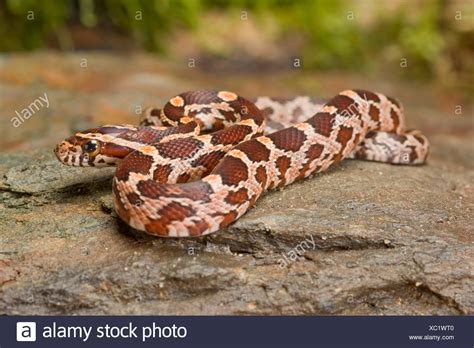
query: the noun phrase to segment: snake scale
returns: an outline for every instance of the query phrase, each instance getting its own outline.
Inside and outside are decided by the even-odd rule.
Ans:
[[[259,97],[252,102],[232,92],[203,90],[183,93],[170,99],[162,109],[152,108],[145,109],[141,125],[107,125],[77,133],[58,144],[55,149],[56,156],[64,164],[72,166],[117,166],[113,181],[113,193],[115,209],[120,218],[132,227],[150,234],[165,237],[184,237],[205,235],[226,227],[248,211],[265,190],[281,187],[325,170],[345,158],[352,158],[398,164],[421,164],[425,162],[429,148],[428,139],[418,131],[406,131],[402,106],[396,99],[377,93],[361,90],[345,90],[326,102],[308,97],[285,99]]]

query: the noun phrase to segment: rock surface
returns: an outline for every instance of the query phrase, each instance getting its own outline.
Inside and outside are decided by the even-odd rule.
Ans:
[[[0,191],[0,314],[385,314],[459,315],[474,313],[473,182],[473,105],[454,93],[443,99],[445,92],[432,86],[410,86],[399,81],[395,83],[373,81],[354,76],[341,77],[292,72],[265,76],[214,76],[160,61],[145,55],[124,57],[93,53],[64,55],[39,54],[3,56],[0,61],[1,124]],[[56,161],[51,151],[55,143],[77,130],[104,123],[136,123],[138,106],[162,105],[168,97],[185,90],[201,88],[227,88],[248,96],[264,94],[285,95],[308,92],[327,97],[352,86],[382,91],[397,96],[404,102],[410,128],[421,128],[432,142],[429,164],[417,167],[396,166],[347,160],[326,173],[266,194],[250,212],[226,230],[204,238],[179,240],[154,238],[134,231],[119,221],[112,208],[111,189],[112,169],[69,168]],[[18,128],[13,127],[9,119],[46,91],[51,105],[40,110]],[[463,105],[464,114],[454,115],[455,105]],[[82,58],[87,58],[88,68],[80,68]]]

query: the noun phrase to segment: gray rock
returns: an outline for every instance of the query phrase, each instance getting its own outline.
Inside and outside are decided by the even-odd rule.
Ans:
[[[2,222],[0,234],[2,248],[0,313],[13,314],[132,314],[437,314],[467,314],[473,311],[472,245],[466,242],[470,237],[470,215],[464,213],[471,198],[460,194],[467,183],[460,173],[453,172],[443,177],[435,166],[407,167],[349,161],[321,175],[266,194],[250,212],[226,230],[204,238],[180,240],[154,238],[132,230],[118,220],[112,209],[110,187],[111,171],[65,167],[45,155],[39,159],[17,159],[7,156],[4,161],[13,166],[5,172],[2,181]],[[457,182],[454,190],[450,182]]]
[[[253,78],[229,76],[223,81],[224,76],[201,75],[185,68],[185,74],[174,74],[179,69],[146,56],[123,57],[90,53],[90,70],[78,69],[79,55],[34,54],[21,56],[12,55],[4,62],[0,85],[5,108],[0,111],[2,135],[0,161],[0,314],[343,314],[348,315],[381,314],[465,315],[474,313],[473,182],[472,120],[468,116],[450,116],[444,111],[459,103],[442,107],[436,104],[437,92],[431,85],[426,88],[392,84],[347,76],[341,89],[341,78],[307,74],[272,76],[272,80],[260,79],[258,84],[249,83]],[[77,129],[105,123],[136,123],[136,117],[132,115],[135,105],[161,105],[165,96],[186,90],[220,85],[229,86],[245,95],[268,94],[324,86],[323,96],[329,96],[344,88],[360,85],[389,92],[404,101],[411,127],[422,129],[433,143],[428,165],[411,167],[352,161],[347,161],[323,174],[265,194],[247,214],[224,231],[203,238],[179,240],[155,238],[132,230],[118,219],[112,207],[111,185],[112,169],[69,168],[58,163],[51,152],[54,144]],[[52,108],[34,116],[17,129],[12,128],[9,121],[15,110],[44,91],[48,92]],[[30,66],[28,77],[38,82],[27,89],[14,77],[26,66]],[[38,73],[44,67],[39,62],[46,57],[49,63],[49,76]]]

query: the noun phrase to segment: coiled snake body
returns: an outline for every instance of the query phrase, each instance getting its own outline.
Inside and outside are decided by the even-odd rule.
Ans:
[[[398,164],[422,164],[427,158],[429,142],[419,131],[405,131],[403,109],[398,101],[382,94],[359,90],[345,90],[326,103],[306,97],[281,100],[264,97],[257,98],[254,103],[231,92],[223,91],[197,91],[184,93],[174,97],[161,109],[147,108],[141,126],[121,125],[108,125],[78,133],[57,145],[55,152],[61,163],[74,166],[102,166],[117,165],[113,183],[114,206],[120,218],[134,228],[155,235],[169,237],[197,236],[212,233],[230,224],[244,214],[266,190],[284,186],[315,173],[321,172],[345,158],[354,158]]]

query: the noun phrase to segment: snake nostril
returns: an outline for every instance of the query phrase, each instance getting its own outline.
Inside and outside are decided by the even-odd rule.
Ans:
[[[61,157],[61,156],[65,155],[66,151],[67,152],[63,145],[62,144],[58,144],[53,151],[56,155],[57,157]]]

